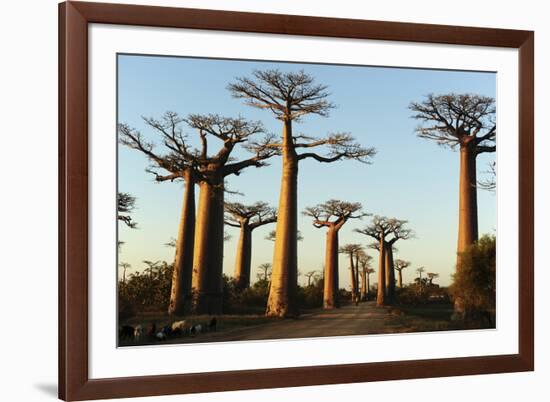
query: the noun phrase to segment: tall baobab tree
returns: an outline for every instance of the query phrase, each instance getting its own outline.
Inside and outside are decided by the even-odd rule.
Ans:
[[[170,299],[168,310],[169,314],[184,314],[185,302],[190,298],[195,225],[195,196],[194,191],[196,176],[195,167],[191,156],[193,151],[188,147],[186,138],[183,134],[181,127],[183,119],[174,112],[166,112],[160,120],[149,118],[144,118],[145,123],[154,130],[161,140],[166,150],[160,153],[156,149],[155,144],[146,140],[140,132],[125,124],[120,124],[118,128],[121,143],[144,154],[151,164],[146,170],[154,175],[156,182],[162,182],[185,181],[185,188],[177,236],[175,240],[175,254]]]
[[[308,207],[302,213],[313,218],[313,226],[317,228],[327,228],[326,239],[324,279],[323,306],[327,310],[335,307],[339,307],[338,294],[339,285],[338,282],[338,234],[340,230],[349,219],[359,219],[366,215],[362,210],[362,205],[359,203],[353,203],[332,199],[322,204],[319,204],[313,207]]]
[[[368,300],[370,295],[370,273],[375,272],[370,266],[373,257],[363,252],[359,259],[359,269],[361,273],[361,295],[360,297],[362,301]]]
[[[130,214],[135,208],[135,204],[136,200],[135,197],[128,193],[123,192],[119,192],[117,196],[117,204],[118,220],[120,220],[124,223],[131,228],[137,228],[137,223],[133,221],[133,220]]]
[[[457,247],[457,269],[460,269],[460,260],[463,252],[478,239],[477,194],[477,182],[476,161],[478,154],[496,152],[496,115],[495,101],[492,97],[488,97],[471,94],[456,94],[452,93],[443,95],[429,95],[421,102],[412,102],[408,108],[415,113],[412,117],[423,122],[415,131],[419,137],[436,141],[439,145],[447,146],[452,149],[459,148],[460,152],[459,208],[458,240]]]
[[[192,282],[193,312],[197,314],[221,314],[224,228],[224,208],[225,178],[231,175],[239,175],[245,168],[266,166],[266,160],[277,153],[270,146],[271,136],[264,136],[260,141],[252,140],[264,131],[263,125],[257,121],[250,121],[243,118],[231,118],[211,115],[189,115],[185,120],[188,125],[198,132],[201,144],[200,152],[194,154],[200,176],[200,192],[196,224]],[[235,160],[231,155],[238,144],[244,144],[244,148],[254,154],[250,158]],[[223,144],[216,153],[209,153],[209,137],[217,140]]]
[[[397,287],[402,288],[403,286],[402,271],[408,267],[412,264],[408,261],[407,261],[400,259],[396,259],[394,263],[394,268],[398,273]]]
[[[361,252],[364,248],[358,244],[345,244],[339,248],[339,252],[343,254],[347,254],[349,258],[350,266],[350,278],[351,294],[352,302],[357,302],[359,298],[359,291],[356,270],[359,268],[355,266],[356,254]]]
[[[240,233],[237,248],[234,277],[238,288],[243,289],[250,286],[251,261],[252,247],[252,232],[257,228],[270,223],[276,222],[276,216],[275,209],[271,207],[265,202],[258,202],[251,205],[246,205],[236,202],[225,202],[225,223],[230,226],[240,228]]]
[[[261,122],[249,121],[243,118],[229,118],[216,115],[190,115],[183,119],[175,112],[167,112],[161,120],[145,117],[145,122],[159,133],[167,153],[161,155],[155,152],[154,144],[147,142],[139,132],[123,124],[119,128],[122,143],[143,153],[152,161],[152,166],[148,171],[154,174],[157,181],[172,181],[182,179],[187,183],[176,245],[176,252],[172,294],[169,312],[177,312],[183,308],[184,300],[192,297],[192,310],[196,313],[209,313],[216,314],[221,311],[224,205],[224,179],[230,175],[238,175],[244,169],[252,166],[259,167],[266,165],[265,160],[277,153],[267,146],[270,140],[268,135],[259,141],[250,142],[251,138],[264,132]],[[180,127],[182,121],[194,129],[199,138],[200,146],[196,149],[190,147],[187,140]],[[230,155],[239,143],[254,155],[247,159],[236,161]],[[209,153],[209,138],[222,142],[221,148],[215,154]],[[199,184],[200,193],[197,217],[195,219],[194,184]],[[159,169],[168,172],[162,176],[158,171]]]
[[[401,239],[409,239],[412,235],[412,231],[405,227],[407,221],[381,216],[375,216],[370,224],[364,228],[354,230],[357,232],[368,236],[378,241],[379,259],[378,286],[377,297],[377,305],[385,305],[393,302],[395,294],[395,276],[393,262],[393,247],[395,242]]]
[[[429,282],[429,285],[432,286],[433,284],[433,280],[439,277],[439,274],[437,273],[428,272],[427,274]]]
[[[293,123],[298,122],[305,116],[311,114],[326,117],[334,105],[328,101],[327,86],[316,84],[313,77],[303,72],[282,72],[278,70],[256,71],[249,77],[238,78],[227,87],[235,98],[243,99],[249,106],[270,111],[284,125],[279,143],[271,145],[282,155],[282,173],[274,254],[272,283],[265,315],[284,317],[298,314],[296,299],[297,285],[297,218],[298,170],[299,162],[306,159],[311,159],[321,162],[329,163],[344,159],[351,159],[367,162],[375,152],[373,148],[365,148],[359,145],[351,135],[339,133],[331,134],[324,138],[293,134]],[[327,151],[323,154],[314,151],[298,152],[302,148],[321,148]]]

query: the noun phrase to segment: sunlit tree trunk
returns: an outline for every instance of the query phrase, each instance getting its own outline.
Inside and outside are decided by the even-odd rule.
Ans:
[[[461,261],[462,255],[478,238],[477,203],[477,190],[476,157],[475,138],[468,138],[460,146],[460,169],[459,192],[459,225],[457,251],[457,270],[461,269],[462,262]],[[456,298],[454,304],[454,310],[458,313],[464,313],[464,308],[461,298]]]
[[[192,291],[193,295],[193,313],[198,314],[221,314],[222,291],[223,245],[224,199],[223,178],[208,182],[204,181],[200,183],[200,192],[197,216],[193,265]]]
[[[367,275],[366,270],[363,269],[361,273],[361,300],[363,301],[367,300]]]
[[[297,285],[297,194],[298,160],[293,144],[291,120],[284,120],[282,155],[283,169],[278,210],[277,215],[276,238],[275,243],[271,284],[266,311],[266,315],[282,317],[298,315],[298,310],[296,301]]]
[[[367,287],[366,293],[366,297],[368,301],[370,298],[370,273],[367,272],[366,279],[366,289]]]
[[[326,252],[325,259],[324,282],[323,307],[326,309],[332,309],[340,306],[338,296],[338,248],[339,248],[338,241],[338,231],[333,227],[330,226],[326,234]]]
[[[459,195],[459,224],[457,254],[457,268],[460,269],[460,254],[463,252],[478,239],[477,202],[477,191],[476,158],[475,139],[468,138],[469,141],[461,144],[460,151],[460,172]]]
[[[350,276],[351,292],[351,296],[352,302],[355,302],[357,295],[357,286],[356,279],[354,262],[353,253],[349,253],[350,263]]]
[[[381,306],[385,305],[385,290],[386,286],[385,281],[385,263],[386,265],[385,256],[385,252],[384,241],[383,236],[380,240],[379,249],[380,254],[379,259],[378,279],[377,300],[377,306]]]
[[[178,232],[176,240],[176,250],[171,287],[170,301],[168,311],[169,314],[183,314],[186,307],[186,303],[190,296],[192,282],[193,260],[194,237],[195,231],[195,184],[192,171],[190,170],[185,173],[185,180],[186,186],[184,194],[181,214]]]
[[[398,287],[401,288],[403,287],[402,278],[402,270],[399,270],[398,273]]]
[[[392,245],[386,242],[385,245],[386,250],[385,251],[385,262],[386,294],[387,298],[386,302],[391,304],[394,300],[395,294],[395,275],[393,259],[393,249]]]
[[[359,281],[359,253],[356,253],[355,258],[354,272],[355,276],[355,301],[359,301],[360,296]]]
[[[251,259],[252,241],[252,231],[247,222],[243,224],[241,224],[240,234],[237,247],[237,251],[235,265],[235,272],[234,274],[237,285],[240,289],[243,289],[250,286]]]

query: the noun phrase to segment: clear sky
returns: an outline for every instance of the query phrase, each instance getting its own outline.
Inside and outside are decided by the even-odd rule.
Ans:
[[[405,284],[412,281],[417,267],[424,266],[427,272],[439,272],[438,283],[445,285],[450,283],[455,264],[458,216],[458,183],[459,161],[457,152],[417,137],[413,132],[419,123],[410,117],[409,102],[422,100],[429,93],[472,93],[496,97],[496,74],[489,73],[330,65],[118,55],[118,120],[137,129],[150,141],[159,143],[157,135],[145,125],[141,116],[160,118],[165,111],[174,111],[184,116],[191,113],[216,113],[230,117],[240,116],[262,121],[269,132],[281,133],[281,124],[270,112],[252,108],[231,97],[225,86],[236,77],[249,76],[254,69],[278,68],[283,71],[303,70],[315,77],[316,81],[329,87],[330,99],[337,106],[327,118],[311,115],[295,126],[294,131],[320,137],[331,132],[349,132],[364,146],[377,148],[377,154],[369,166],[350,160],[327,164],[305,159],[300,165],[298,205],[299,211],[332,198],[361,203],[367,212],[407,220],[417,238],[395,243],[398,250],[395,257],[411,261],[412,266],[403,271]],[[176,235],[184,187],[182,182],[155,183],[151,174],[145,172],[148,162],[140,152],[119,145],[118,190],[131,193],[138,199],[133,217],[140,227],[136,231],[119,224],[119,239],[125,243],[120,250],[119,261],[129,262],[134,270],[143,270],[142,260],[173,260],[174,249],[163,245]],[[227,200],[249,203],[264,201],[277,207],[281,170],[280,158],[271,158],[270,166],[259,169],[250,168],[238,176],[229,176],[229,188],[245,195],[226,195]],[[310,218],[299,215],[298,226],[305,239],[299,243],[298,267],[301,272],[321,270],[324,259],[325,230],[313,228]],[[496,198],[494,193],[478,190],[479,234],[496,232]],[[257,229],[253,235],[252,275],[255,279],[257,265],[273,260],[273,242],[263,239],[276,226],[272,224]],[[349,221],[340,232],[340,243],[370,243],[371,239],[352,231],[369,223],[367,219]],[[231,238],[224,246],[224,273],[232,275],[239,229],[226,227]],[[340,259],[340,286],[349,287],[348,260],[342,255]],[[482,177],[495,154],[481,154],[478,158],[478,177]],[[377,268],[378,252],[366,250],[373,257]],[[247,153],[240,151],[234,155],[244,157]]]

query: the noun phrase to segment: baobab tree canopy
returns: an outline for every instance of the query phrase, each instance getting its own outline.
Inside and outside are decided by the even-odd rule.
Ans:
[[[475,142],[477,153],[492,152],[496,151],[496,115],[495,100],[491,97],[480,96],[473,94],[451,94],[442,95],[429,94],[423,102],[412,102],[409,107],[414,113],[413,118],[420,120],[423,124],[416,129],[417,135],[422,138],[434,140],[439,144],[453,148],[471,140]]]
[[[137,224],[132,218],[130,214],[135,208],[135,204],[136,200],[135,197],[128,193],[122,192],[117,193],[117,205],[118,219],[125,223],[129,227],[134,229],[137,228]]]
[[[257,202],[250,205],[246,205],[236,202],[225,202],[225,209],[226,213],[225,220],[226,224],[236,227],[240,227],[244,223],[254,228],[263,224],[271,223],[276,221],[276,210],[264,202]]]
[[[343,225],[348,219],[360,219],[368,214],[361,212],[362,206],[360,203],[354,203],[332,199],[324,203],[311,207],[307,207],[303,212],[304,215],[314,218],[313,225],[318,228]]]

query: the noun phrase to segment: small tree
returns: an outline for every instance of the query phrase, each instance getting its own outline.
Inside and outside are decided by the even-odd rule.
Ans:
[[[309,207],[304,210],[303,214],[313,218],[313,226],[317,228],[327,228],[326,241],[324,278],[323,307],[329,309],[339,307],[338,294],[338,234],[340,230],[349,219],[359,219],[367,214],[362,211],[362,205],[359,203],[353,203],[332,199],[322,204],[319,204],[313,207]]]
[[[252,232],[257,228],[270,223],[276,222],[276,216],[275,209],[271,207],[265,202],[260,202],[250,205],[234,202],[225,202],[225,223],[230,226],[240,228],[240,234],[237,249],[235,265],[235,278],[237,289],[243,289],[250,286],[251,259],[252,249]]]
[[[399,288],[403,288],[403,286],[402,271],[411,265],[410,261],[406,261],[401,259],[397,259],[394,263],[394,267],[397,272],[398,272],[398,281],[397,283]]]
[[[416,272],[419,274],[418,279],[419,283],[422,284],[422,273],[425,272],[425,268],[424,267],[420,267],[416,269]]]
[[[439,277],[439,274],[437,273],[428,272],[427,275],[429,282],[428,281],[429,286],[433,286],[433,280]]]
[[[453,283],[450,288],[451,294],[456,301],[457,298],[461,300],[462,305],[463,317],[467,319],[483,318],[494,324],[496,296],[496,238],[493,236],[485,235],[463,253],[462,257],[463,265],[453,276]]]
[[[348,255],[350,263],[350,278],[351,294],[352,302],[358,302],[359,298],[359,291],[357,277],[356,271],[360,268],[356,267],[356,262],[355,255],[363,250],[363,248],[360,244],[345,244],[339,248],[339,253],[346,254]]]
[[[359,253],[359,269],[361,273],[361,300],[364,301],[368,300],[370,296],[370,273],[374,272],[370,265],[373,257],[367,254],[363,251],[362,253]]]

